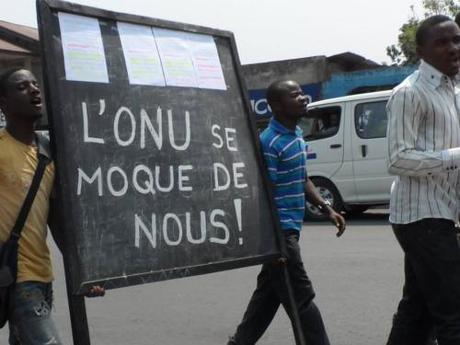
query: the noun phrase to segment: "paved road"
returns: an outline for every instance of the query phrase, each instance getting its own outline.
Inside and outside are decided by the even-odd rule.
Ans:
[[[321,223],[306,223],[301,240],[301,246],[305,263],[317,291],[317,302],[322,312],[333,345],[371,345],[384,344],[389,330],[392,314],[399,298],[402,284],[402,255],[387,223],[387,214],[380,209],[366,213],[358,218],[349,219],[347,232],[342,238],[337,239],[331,226]],[[225,344],[227,338],[234,330],[241,317],[254,286],[259,267],[252,267],[207,275],[109,291],[106,297],[87,300],[87,309],[92,345],[212,345]],[[55,285],[56,305],[54,316],[61,331],[61,335],[66,344],[72,344],[65,294],[61,260],[54,247],[57,278]],[[282,309],[259,344],[264,345],[294,344],[290,323]],[[0,344],[6,344],[6,328],[0,332]]]

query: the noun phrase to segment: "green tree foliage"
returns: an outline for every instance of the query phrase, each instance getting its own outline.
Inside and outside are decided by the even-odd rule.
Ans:
[[[390,46],[386,48],[387,54],[392,60],[393,64],[402,65],[416,64],[419,59],[416,53],[415,34],[420,21],[427,17],[437,14],[442,14],[450,16],[454,18],[460,11],[460,2],[453,0],[423,0],[424,18],[419,19],[415,13],[413,5],[411,7],[411,16],[406,23],[403,24],[399,31],[398,39],[398,43]]]
[[[437,14],[442,14],[449,15],[453,17],[458,13],[460,9],[460,5],[457,1],[451,0],[423,0],[423,6],[425,10],[425,17]]]

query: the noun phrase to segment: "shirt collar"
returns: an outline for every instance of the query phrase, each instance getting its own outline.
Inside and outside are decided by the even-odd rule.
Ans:
[[[459,85],[460,83],[460,71],[459,74],[458,72],[454,78],[454,82],[455,80],[456,85]]]
[[[269,123],[269,127],[273,130],[281,134],[288,134],[295,135],[298,137],[303,137],[303,133],[302,129],[298,126],[297,125],[295,130],[289,129],[284,126],[278,121],[274,118],[272,116],[272,118]]]
[[[419,72],[421,76],[425,78],[429,85],[434,89],[435,89],[440,86],[445,85],[445,83],[448,83],[451,78],[444,74],[428,63],[423,60],[422,59],[419,68]],[[457,76],[452,80],[456,83],[459,77]]]

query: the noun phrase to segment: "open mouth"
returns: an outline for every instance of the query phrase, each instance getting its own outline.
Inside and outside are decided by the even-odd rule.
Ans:
[[[37,107],[42,105],[42,101],[40,97],[36,97],[31,100],[31,104]]]

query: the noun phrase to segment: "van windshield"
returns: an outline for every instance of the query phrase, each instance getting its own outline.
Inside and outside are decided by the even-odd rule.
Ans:
[[[331,107],[326,107],[310,109],[307,114],[306,117],[302,118],[298,125],[300,126],[304,133],[304,138],[309,141],[321,139],[331,137],[337,134],[340,126],[341,116],[341,107],[337,106]]]

